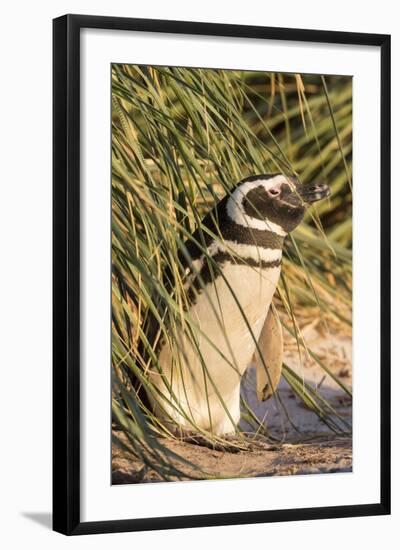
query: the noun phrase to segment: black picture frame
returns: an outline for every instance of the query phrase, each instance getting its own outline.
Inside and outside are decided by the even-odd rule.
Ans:
[[[206,23],[79,15],[66,15],[53,20],[53,202],[53,416],[53,530],[68,535],[228,525],[378,515],[390,514],[390,36],[387,35]],[[381,52],[381,264],[381,361],[380,388],[381,410],[380,475],[381,489],[380,501],[368,504],[266,511],[260,511],[88,522],[81,522],[80,517],[80,252],[80,31],[85,28],[107,29],[229,37],[268,39],[369,46],[378,46]]]

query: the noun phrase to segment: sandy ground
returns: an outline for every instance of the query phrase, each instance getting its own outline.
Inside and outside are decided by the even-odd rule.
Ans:
[[[243,451],[236,453],[212,450],[205,447],[177,441],[165,441],[167,447],[205,470],[205,476],[200,472],[194,475],[202,479],[208,476],[225,478],[256,477],[310,474],[320,473],[351,472],[352,463],[351,440],[337,438],[330,440],[328,438],[324,441],[302,444],[284,444],[276,445],[260,444],[251,451]],[[114,448],[113,459],[113,484],[119,484],[163,481],[155,471],[143,469],[139,462],[133,461],[117,448]],[[193,475],[193,471],[187,466],[178,464],[182,471]]]
[[[198,467],[212,477],[248,477],[341,472],[352,471],[352,444],[350,436],[343,437],[335,434],[296,396],[282,377],[279,387],[279,394],[287,414],[282,412],[282,408],[274,398],[264,402],[258,401],[255,392],[255,369],[251,366],[248,370],[242,384],[242,394],[272,438],[253,439],[254,428],[242,420],[240,428],[249,434],[246,449],[236,452],[213,449],[187,442],[163,440],[163,444]],[[308,345],[348,388],[352,386],[351,351],[351,332],[341,326],[330,326],[330,333],[311,317],[302,323],[302,333]],[[319,367],[306,353],[302,353],[300,360],[296,342],[285,332],[285,348],[284,361],[308,383],[319,391],[351,426],[351,399],[336,382]],[[147,468],[113,444],[112,473],[114,484],[162,481],[157,473]],[[183,473],[191,473],[189,467],[179,465]],[[196,477],[203,478],[208,476],[199,472]]]

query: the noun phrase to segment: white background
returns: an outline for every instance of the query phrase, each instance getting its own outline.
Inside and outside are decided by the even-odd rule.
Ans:
[[[81,1],[74,2],[15,2],[3,9],[1,42],[2,70],[1,102],[2,156],[0,217],[2,250],[1,291],[1,364],[3,375],[1,387],[2,448],[1,523],[0,540],[6,548],[32,547],[57,548],[65,546],[107,548],[112,544],[127,544],[150,548],[188,548],[216,547],[222,543],[236,549],[247,545],[307,548],[351,548],[355,545],[365,548],[375,548],[385,543],[391,549],[396,543],[400,513],[398,470],[393,471],[393,517],[369,518],[214,528],[167,532],[94,536],[68,539],[52,532],[48,529],[51,501],[51,18],[68,12],[222,22],[369,32],[393,33],[393,97],[400,97],[400,34],[394,2],[384,1],[361,8],[361,3],[338,0],[328,8],[322,8],[321,1],[307,0],[301,2],[289,0],[282,4],[251,1],[238,3],[210,0],[194,3],[184,3],[180,1],[132,3],[115,0],[111,3],[100,0],[95,2]],[[394,464],[400,460],[399,404],[395,402],[393,407],[396,430],[394,434]],[[399,181],[399,169],[394,152],[400,149],[399,128],[396,123],[393,133],[393,182]],[[393,389],[399,386],[400,378],[396,369],[400,353],[393,351]],[[394,257],[393,280],[400,280],[398,252]],[[399,292],[393,289],[393,312],[399,309]],[[399,332],[399,317],[394,312],[393,340]],[[394,236],[399,234],[399,217],[394,210]],[[392,205],[400,200],[398,190],[394,184]],[[398,123],[399,110],[395,102],[392,119]]]

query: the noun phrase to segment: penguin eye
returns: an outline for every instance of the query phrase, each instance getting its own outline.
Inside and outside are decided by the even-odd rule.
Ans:
[[[279,196],[281,192],[281,190],[276,188],[272,188],[267,191],[267,192],[270,197],[274,198]]]

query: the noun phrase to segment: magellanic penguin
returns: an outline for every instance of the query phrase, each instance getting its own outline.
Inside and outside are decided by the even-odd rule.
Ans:
[[[240,386],[242,378],[254,355],[257,369],[257,394],[260,399],[267,399],[275,390],[280,380],[283,344],[281,327],[270,305],[280,276],[283,240],[302,220],[307,204],[322,199],[330,194],[326,184],[301,185],[296,178],[279,174],[259,174],[244,179],[208,213],[202,222],[202,230],[197,229],[183,247],[182,259],[185,290],[188,300],[185,322],[174,331],[174,339],[153,331],[159,341],[155,347],[159,366],[148,369],[148,375],[156,391],[149,392],[148,396],[155,415],[165,423],[182,431],[204,430],[218,436],[234,433],[240,418]]]

